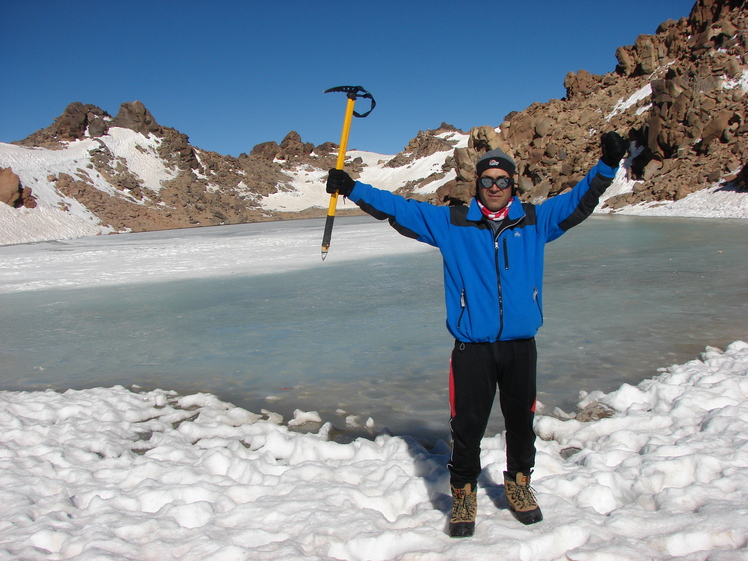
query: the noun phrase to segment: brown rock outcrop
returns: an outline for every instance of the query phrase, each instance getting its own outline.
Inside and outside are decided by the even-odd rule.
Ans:
[[[290,131],[279,144],[274,141],[270,141],[258,144],[253,147],[249,154],[240,154],[239,158],[244,159],[249,157],[268,162],[279,160],[283,161],[283,167],[292,167],[298,165],[309,164],[325,169],[334,167],[338,145],[332,142],[327,142],[315,147],[313,143],[303,142],[300,135],[295,131]]]
[[[384,163],[385,167],[395,168],[406,166],[415,161],[432,155],[436,153],[454,151],[458,158],[465,150],[453,148],[458,142],[452,138],[455,133],[463,133],[453,126],[443,122],[438,128],[424,131],[419,131],[416,137],[412,138],[404,149],[388,161]],[[448,156],[440,169],[432,172],[428,177],[411,180],[394,192],[420,200],[438,203],[442,200],[441,193],[447,198],[456,196],[457,191],[453,189],[454,181],[447,184],[446,192],[444,186],[438,189],[436,193],[425,195],[414,195],[413,191],[442,179],[455,167],[459,170],[460,163],[455,156]],[[354,163],[350,170],[356,173],[361,171],[361,167]]]
[[[305,158],[312,154],[314,150],[314,145],[311,143],[306,143],[302,142],[301,137],[296,131],[290,131],[281,142],[279,146],[279,150],[277,156],[280,159],[288,161],[301,158]]]
[[[277,142],[273,141],[268,141],[254,146],[251,150],[249,155],[271,162],[276,158],[280,151],[280,148]],[[239,157],[246,156],[246,154],[243,154]]]
[[[4,203],[12,207],[17,208],[23,207],[28,208],[36,208],[36,201],[32,193],[30,188],[22,186],[19,176],[12,171],[12,168],[0,168],[0,203]]]
[[[25,146],[35,146],[53,149],[59,147],[61,141],[70,141],[82,139],[88,134],[93,137],[105,134],[108,128],[107,121],[111,118],[107,113],[95,105],[73,102],[67,106],[61,115],[57,117],[49,127],[39,130],[20,141],[13,143]]]
[[[572,187],[599,158],[599,136],[608,130],[616,130],[631,140],[639,153],[631,162],[630,171],[632,178],[642,180],[633,192],[611,199],[608,204],[616,206],[644,201],[674,200],[724,179],[737,181],[736,170],[743,169],[748,146],[747,94],[736,82],[748,68],[748,13],[745,0],[697,0],[688,18],[663,22],[654,35],[639,35],[633,45],[619,47],[616,54],[619,63],[616,72],[600,76],[583,70],[568,73],[564,81],[567,94],[565,99],[533,104],[522,112],[513,112],[505,118],[497,135],[492,126],[472,129],[469,149],[455,149],[453,160],[457,180],[440,190],[439,199],[444,205],[469,198],[474,180],[474,163],[481,154],[498,145],[516,159],[520,192],[525,200],[541,200]],[[636,103],[620,105],[649,84],[652,94]]]
[[[115,126],[129,129],[147,135],[151,133],[158,134],[161,132],[161,128],[149,110],[139,101],[122,103],[118,113],[111,121],[110,126]]]
[[[189,142],[188,136],[172,128],[166,127],[160,127],[159,135],[162,139],[158,149],[158,153],[161,158],[177,167],[179,170],[194,170],[199,168],[200,166],[195,150]]]
[[[21,195],[22,190],[20,184],[20,178],[13,172],[11,168],[0,168],[0,202],[4,203],[15,208],[17,202]]]
[[[394,168],[401,167],[410,163],[417,159],[427,157],[437,152],[448,151],[453,149],[455,143],[436,135],[441,133],[438,131],[419,131],[416,137],[412,139],[406,147],[399,153],[385,164],[386,167]]]
[[[566,98],[571,99],[580,96],[584,96],[588,95],[597,89],[601,78],[592,74],[585,70],[580,70],[576,73],[570,71],[565,78],[564,82],[564,86],[566,90]]]

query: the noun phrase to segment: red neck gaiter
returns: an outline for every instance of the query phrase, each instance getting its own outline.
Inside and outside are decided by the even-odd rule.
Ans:
[[[507,216],[513,199],[510,199],[506,206],[499,210],[495,212],[491,211],[482,204],[479,199],[476,199],[478,203],[480,210],[489,220],[496,221],[504,220]]]

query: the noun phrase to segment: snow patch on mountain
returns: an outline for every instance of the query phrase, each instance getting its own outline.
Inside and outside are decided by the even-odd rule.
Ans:
[[[143,181],[143,186],[157,192],[162,188],[164,181],[174,179],[177,175],[177,170],[173,167],[168,167],[158,154],[158,149],[162,141],[151,133],[147,136],[125,128],[114,127],[109,129],[108,134],[101,137],[100,139],[112,153],[115,158],[121,158],[125,160],[127,169]]]

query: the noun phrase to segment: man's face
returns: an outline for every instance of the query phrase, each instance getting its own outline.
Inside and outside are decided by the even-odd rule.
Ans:
[[[499,211],[507,205],[512,196],[512,188],[501,189],[494,184],[488,189],[481,186],[478,181],[478,195],[479,199],[484,206],[493,212]],[[495,179],[502,177],[510,177],[508,173],[504,170],[496,168],[492,168],[483,172],[480,177],[489,177]]]

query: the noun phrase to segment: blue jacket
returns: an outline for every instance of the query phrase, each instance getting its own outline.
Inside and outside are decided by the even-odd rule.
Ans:
[[[439,248],[443,257],[447,328],[456,339],[465,342],[490,342],[534,337],[543,322],[542,307],[542,291],[544,246],[589,216],[598,203],[599,198],[612,181],[616,170],[600,161],[571,191],[551,198],[539,205],[523,203],[515,196],[508,215],[496,233],[484,217],[475,198],[469,206],[437,206],[408,199],[357,181],[348,198],[377,219],[387,219],[401,233]]]

